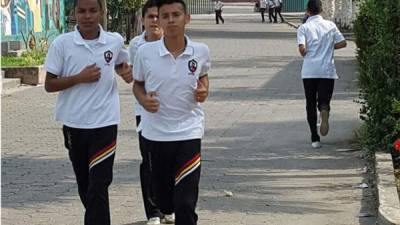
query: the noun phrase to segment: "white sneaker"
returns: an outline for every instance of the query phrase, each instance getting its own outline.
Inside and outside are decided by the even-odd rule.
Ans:
[[[315,141],[317,142],[312,142],[312,148],[318,149],[316,148],[321,148],[321,145],[319,141]]]
[[[169,215],[167,214],[165,215],[163,219],[163,223],[168,224],[174,224],[175,222],[175,214],[173,213]]]
[[[147,221],[146,225],[157,225],[161,224],[160,218],[158,217],[152,217]]]

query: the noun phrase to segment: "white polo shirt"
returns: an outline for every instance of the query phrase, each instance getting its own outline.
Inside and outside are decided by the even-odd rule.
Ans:
[[[345,39],[333,22],[324,19],[319,14],[308,18],[306,23],[302,24],[297,31],[297,39],[298,45],[303,44],[306,48],[306,55],[305,55],[301,73],[302,78],[319,78],[338,79],[334,62],[334,44],[341,42]]]
[[[275,8],[275,5],[274,0],[268,0],[268,7],[271,8]]]
[[[267,8],[267,4],[266,0],[260,0],[259,3],[259,7],[263,9],[266,9]]]
[[[215,1],[214,9],[217,10],[222,10],[222,9],[224,5],[222,1]]]
[[[133,65],[136,57],[137,52],[140,46],[147,43],[147,42],[145,39],[145,30],[142,34],[137,36],[130,41],[129,48],[128,48],[130,60],[130,64]],[[139,104],[137,100],[135,102],[135,114],[136,116],[140,116],[144,110],[142,106]],[[132,69],[135,70],[135,68]],[[139,128],[138,131],[140,131]],[[135,75],[135,72],[134,73]]]
[[[55,110],[55,119],[70,127],[87,129],[103,127],[120,123],[120,106],[116,79],[114,73],[114,65],[129,61],[128,53],[124,48],[123,38],[119,34],[106,32],[100,28],[100,36],[96,42],[84,40],[78,30],[60,35],[52,43],[48,52],[45,64],[45,69],[49,72],[60,77],[67,77],[79,74],[86,66],[96,63],[96,66],[101,68],[101,78],[96,82],[79,84],[59,92]]]
[[[145,82],[145,89],[147,92],[154,91],[158,93],[157,97],[160,103],[159,111],[155,113],[144,111],[142,115],[142,120],[139,126],[141,127],[143,136],[149,140],[158,141],[178,141],[196,139],[202,138],[204,131],[204,113],[200,103],[196,102],[194,98],[194,92],[197,87],[197,83],[199,78],[207,74],[210,68],[210,62],[209,49],[205,44],[193,42],[186,36],[187,46],[182,54],[175,59],[165,46],[164,39],[154,42],[150,42],[140,47],[134,64],[135,72],[135,80]]]

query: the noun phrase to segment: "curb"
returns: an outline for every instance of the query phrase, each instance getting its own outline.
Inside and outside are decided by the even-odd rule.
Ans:
[[[397,188],[395,184],[395,179],[393,166],[391,154],[387,153],[377,152],[375,155],[375,173],[377,185],[378,199],[379,203],[378,210],[378,218],[377,225],[400,225],[400,202],[398,193]]]
[[[296,29],[298,29],[299,25],[297,25],[293,23],[289,22],[285,20],[285,23],[292,27]]]

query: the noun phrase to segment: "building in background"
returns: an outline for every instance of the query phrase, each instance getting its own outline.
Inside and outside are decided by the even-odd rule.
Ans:
[[[1,40],[4,41],[19,41],[23,40],[23,36],[27,36],[31,33],[35,34],[35,36],[54,36],[64,30],[66,25],[65,22],[65,7],[64,0],[1,0],[1,10],[0,14],[1,22],[0,26],[1,30]]]

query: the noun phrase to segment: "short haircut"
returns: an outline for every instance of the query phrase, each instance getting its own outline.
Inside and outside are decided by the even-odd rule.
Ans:
[[[101,0],[97,0],[98,4],[100,8],[100,9],[104,9],[103,8]],[[74,8],[76,8],[78,4],[78,1],[80,0],[74,0]]]
[[[321,0],[309,0],[307,4],[307,10],[313,15],[317,15],[323,11],[322,8],[322,4]]]
[[[187,13],[187,8],[186,3],[182,0],[159,0],[157,5],[159,9],[160,8],[164,5],[167,4],[169,4],[178,3],[182,5],[183,8],[185,13]]]
[[[149,8],[155,7],[159,6],[157,5],[157,1],[155,0],[149,0],[143,5],[142,10],[142,17],[144,18]]]

